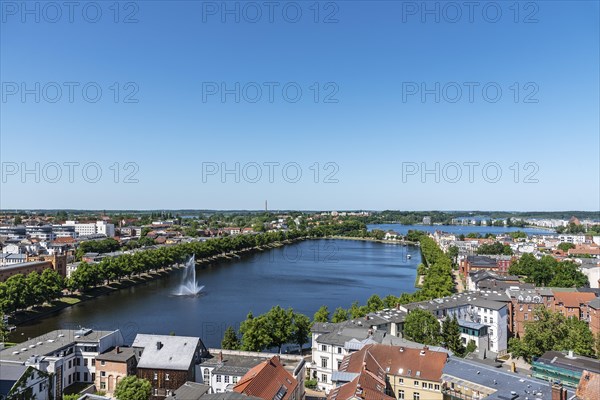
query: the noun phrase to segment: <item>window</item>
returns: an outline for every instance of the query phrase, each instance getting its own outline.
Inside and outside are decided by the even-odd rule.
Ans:
[[[321,358],[321,367],[323,368],[327,368],[328,361],[327,358]]]
[[[414,381],[414,386],[417,387],[419,386],[419,381],[414,380],[416,381]]]
[[[88,359],[86,358],[84,358],[84,366],[88,366]]]
[[[321,377],[321,381],[326,383],[327,381],[327,376],[326,374],[322,374]]]
[[[427,383],[426,382],[422,382],[422,387],[423,389],[427,389]]]
[[[68,375],[68,383],[70,386],[71,382],[71,375]]]
[[[105,366],[106,364],[106,363],[103,359],[100,363],[101,366]]]
[[[88,373],[86,372],[84,372],[84,382],[88,382]]]
[[[169,373],[165,374],[165,380],[168,381],[169,381],[169,374],[167,374]]]
[[[398,393],[398,399],[400,400],[404,400],[405,398],[404,390],[399,390]]]
[[[105,382],[101,382],[100,384],[100,388],[104,390],[105,388],[106,390],[106,384]]]
[[[106,371],[101,371],[100,374],[101,377],[106,377]]]
[[[69,360],[68,365],[69,370],[72,366],[72,360]]]
[[[79,366],[81,365],[81,360],[80,358],[76,358],[75,361],[76,361],[76,365]]]
[[[91,376],[91,381],[95,381],[95,373],[92,373]]]
[[[436,384],[435,386],[435,390],[438,391],[440,389],[440,385]]]
[[[489,321],[492,325],[493,323],[494,322],[492,317],[490,317]]]
[[[44,387],[43,386],[43,382],[41,382],[40,384],[39,382],[38,390],[39,392],[43,391]]]
[[[416,391],[413,395],[413,400],[420,400],[420,394],[417,392]]]
[[[154,380],[157,380],[158,379],[158,375],[155,371],[154,376]]]
[[[157,396],[158,394],[158,389],[156,388],[154,388],[154,395]]]
[[[236,376],[234,376],[232,381],[233,381],[232,383],[236,384],[238,381],[238,377]]]
[[[342,354],[342,347],[338,347],[337,350],[338,354]]]
[[[429,389],[433,389],[433,384],[431,383],[429,383],[428,386]]]
[[[94,357],[92,360],[91,358],[91,366],[95,366],[96,361]]]
[[[403,378],[399,378],[398,381],[398,382],[400,385],[404,385],[404,380]]]
[[[231,378],[227,375],[225,376],[224,377],[224,383],[229,383],[229,378]]]
[[[528,320],[528,313],[525,313],[524,316],[524,320]]]
[[[341,366],[342,360],[338,360],[337,363],[337,369],[339,370]]]
[[[219,382],[220,383],[222,379],[221,376],[222,375],[216,375],[216,382]]]
[[[210,380],[210,370],[207,368],[206,367],[203,371],[203,377],[204,383],[208,383]]]

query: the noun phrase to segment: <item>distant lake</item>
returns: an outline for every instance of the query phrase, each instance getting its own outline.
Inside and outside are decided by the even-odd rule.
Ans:
[[[18,342],[58,328],[77,328],[81,326],[99,329],[123,329],[127,341],[132,341],[136,333],[149,333],[200,336],[207,346],[220,347],[223,331],[230,325],[237,328],[250,310],[256,315],[266,312],[273,306],[290,307],[311,317],[321,305],[327,305],[332,313],[338,307],[348,308],[355,299],[362,305],[373,294],[384,296],[390,294],[399,295],[404,292],[413,293],[417,266],[421,260],[419,247],[363,241],[322,239],[304,241],[259,253],[197,267],[197,281],[205,287],[200,297],[185,297],[173,295],[181,281],[183,271],[176,271],[167,277],[112,293],[62,310],[51,316],[18,327],[12,339]]]
[[[391,224],[369,224],[367,226],[368,230],[378,229],[386,231],[392,230],[404,235],[408,233],[409,230],[419,230],[432,233],[436,231],[441,231],[457,235],[464,234],[465,236],[470,233],[477,233],[483,235],[490,233],[497,235],[498,234],[520,231],[524,232],[530,235],[535,234],[540,234],[551,235],[556,233],[552,230],[549,230],[534,228],[503,227],[485,226],[461,225],[413,225]]]

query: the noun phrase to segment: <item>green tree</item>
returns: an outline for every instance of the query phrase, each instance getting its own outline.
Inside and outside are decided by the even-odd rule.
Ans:
[[[221,345],[222,348],[228,350],[238,350],[241,346],[239,339],[233,327],[229,326],[224,333],[224,336]]]
[[[528,361],[550,350],[559,351],[572,350],[579,354],[589,356],[594,355],[594,339],[586,323],[575,318],[566,318],[560,313],[551,311],[541,307],[534,311],[534,321],[528,322],[525,326],[525,333],[521,339],[514,338],[509,341],[509,351],[516,357],[523,357]]]
[[[313,317],[313,322],[318,322],[322,323],[330,321],[329,320],[330,314],[327,306],[323,304],[315,313]]]
[[[475,351],[477,348],[476,342],[472,339],[467,343],[467,345],[465,351],[465,355],[467,355]]]
[[[384,307],[384,303],[381,299],[377,294],[373,294],[367,301],[367,308],[369,312],[376,312],[382,310]]]
[[[445,318],[442,324],[442,339],[446,347],[459,357],[464,355],[465,351],[465,348],[462,343],[461,333],[459,324],[455,314],[452,318],[449,317]]]
[[[556,247],[560,250],[565,251],[563,252],[568,252],[569,249],[571,249],[575,248],[575,245],[572,243],[562,242]]]
[[[264,317],[260,316],[255,318],[251,312],[248,315],[246,320],[241,323],[240,330],[242,338],[242,350],[249,351],[254,351],[258,352],[263,350],[269,346],[271,339],[268,332]]]
[[[280,353],[283,345],[284,344],[289,342],[292,336],[293,330],[293,311],[291,308],[286,310],[279,306],[275,306],[264,315],[266,326],[270,339],[269,347],[276,347]]]
[[[332,322],[335,323],[346,321],[349,319],[349,312],[345,309],[338,307],[335,311],[332,317]]]
[[[118,382],[114,393],[117,400],[148,400],[150,397],[152,389],[152,385],[148,380],[139,378],[132,375],[124,378]]]
[[[358,301],[354,301],[356,302],[353,302],[349,311],[350,317],[353,319],[357,319],[365,316],[369,311],[367,307],[365,306],[359,306]]]
[[[388,295],[383,298],[384,308],[397,308],[395,307],[399,304],[399,300],[398,297],[395,296],[390,294],[391,295]]]
[[[308,343],[309,339],[311,323],[310,318],[305,315],[297,313],[293,313],[292,332],[292,341],[300,347],[300,354],[302,354],[302,349],[304,344]]]
[[[441,341],[440,329],[440,325],[434,315],[424,310],[416,309],[409,312],[405,319],[404,326],[404,336],[408,339],[420,343],[428,345],[439,345]]]

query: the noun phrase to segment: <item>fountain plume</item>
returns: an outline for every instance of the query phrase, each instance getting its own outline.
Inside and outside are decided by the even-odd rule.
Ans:
[[[203,290],[204,286],[200,285],[196,279],[195,259],[195,255],[192,255],[186,262],[183,276],[182,281],[176,292],[173,294],[181,296],[196,296]]]

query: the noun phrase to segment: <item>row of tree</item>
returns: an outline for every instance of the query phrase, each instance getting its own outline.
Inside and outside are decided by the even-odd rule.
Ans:
[[[279,231],[255,235],[240,235],[209,240],[202,242],[195,242],[139,251],[134,253],[129,253],[114,257],[107,257],[100,262],[93,264],[82,262],[67,280],[63,280],[52,270],[45,270],[43,274],[31,273],[26,276],[19,274],[12,276],[5,282],[0,284],[0,311],[10,313],[49,301],[60,296],[63,289],[82,292],[112,281],[117,281],[184,262],[193,253],[197,260],[225,253],[258,247],[285,240],[298,238],[301,234],[297,231],[283,232]]]
[[[64,279],[54,270],[49,268],[44,270],[40,275],[36,272],[32,272],[27,275],[17,274],[10,277],[4,282],[0,282],[0,316],[5,313],[11,313],[21,309],[51,301],[61,296],[64,285]]]
[[[79,243],[76,253],[76,257],[79,261],[85,253],[107,253],[119,250],[120,246],[119,242],[112,238],[108,238],[101,240],[94,240],[84,241]]]
[[[549,255],[545,255],[538,260],[533,254],[526,253],[509,267],[509,273],[515,275],[525,276],[525,281],[539,286],[562,287],[580,287],[589,286],[589,281],[587,276],[580,271],[577,264],[568,260],[559,262],[553,257]]]
[[[575,353],[586,356],[600,355],[600,335],[596,338],[594,338],[586,322],[575,318],[567,318],[560,313],[551,311],[543,307],[539,307],[534,312],[534,320],[527,323],[525,333],[522,338],[511,338],[509,341],[509,350],[514,357],[523,357],[529,362],[535,357],[539,357],[547,351],[558,351],[573,350]]]
[[[290,343],[297,344],[301,349],[309,340],[311,321],[306,315],[294,312],[292,308],[284,309],[279,306],[275,306],[266,313],[255,317],[251,311],[247,316],[246,320],[241,323],[239,331],[242,340],[240,340],[234,329],[230,326],[226,331],[223,340],[221,344],[223,349],[254,351],[261,351],[266,349],[275,348],[280,352],[283,345]]]

